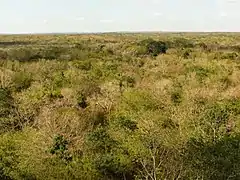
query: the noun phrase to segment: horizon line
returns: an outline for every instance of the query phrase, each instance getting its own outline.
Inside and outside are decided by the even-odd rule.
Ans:
[[[0,33],[0,35],[45,35],[52,34],[50,35],[59,34],[63,34],[68,35],[68,34],[72,35],[79,34],[79,35],[86,34],[119,34],[124,33],[128,34],[137,33],[240,33],[240,31],[143,31],[139,30],[141,31],[108,31],[90,32],[37,32],[15,33]]]

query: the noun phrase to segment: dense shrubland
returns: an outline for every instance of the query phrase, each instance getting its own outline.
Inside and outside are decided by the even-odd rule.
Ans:
[[[0,179],[7,179],[145,179],[155,180],[160,179],[240,179],[240,85],[239,61],[240,57],[239,44],[240,36],[236,34],[212,34],[208,35],[180,34],[143,34],[123,35],[118,34],[104,35],[35,36],[8,36],[0,37],[0,171]]]

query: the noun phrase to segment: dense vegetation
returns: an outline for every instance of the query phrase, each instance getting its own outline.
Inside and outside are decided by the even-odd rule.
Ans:
[[[52,179],[115,180],[121,179],[130,180],[135,179],[158,180],[165,179],[169,180],[178,179],[231,180],[240,179],[240,43],[240,34],[183,34],[118,34],[84,35],[50,35],[0,36],[0,179],[15,180],[27,179],[32,180]]]

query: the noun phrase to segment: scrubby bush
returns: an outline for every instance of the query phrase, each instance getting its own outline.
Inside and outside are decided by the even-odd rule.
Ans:
[[[8,57],[8,55],[6,51],[5,50],[1,50],[0,48],[0,60],[6,60]]]
[[[87,101],[87,99],[85,95],[81,93],[78,97],[77,100],[77,102],[78,106],[84,109],[88,106]]]
[[[11,97],[11,93],[8,89],[2,88],[0,88],[0,118],[7,117],[11,114],[9,113],[12,113],[11,109],[13,108],[14,100],[12,96]]]
[[[145,48],[146,49],[141,51],[145,52],[144,51],[146,52],[144,53],[150,55],[154,56],[158,56],[160,54],[165,54],[168,48],[166,43],[162,41],[156,41],[152,39],[148,39],[141,41],[139,44]]]
[[[29,73],[21,71],[22,72],[16,72],[13,77],[12,80],[12,88],[13,90],[18,92],[22,90],[26,89],[30,87],[33,80],[32,77],[33,76]]]
[[[153,42],[149,42],[149,44],[147,46],[147,52],[152,55],[155,56],[156,56],[160,54],[165,54],[167,50],[167,47],[165,43],[160,41],[151,41]]]
[[[196,66],[192,66],[187,68],[187,72],[195,72],[198,80],[201,82],[202,82],[208,77],[212,74],[214,74],[214,70],[210,69],[211,68],[202,67],[198,65],[194,65]]]
[[[88,148],[96,150],[94,151],[96,152],[110,152],[112,148],[116,145],[117,142],[113,139],[111,137],[108,133],[106,129],[105,128],[100,126],[92,132],[88,134],[86,141],[87,145],[88,143]]]
[[[68,50],[64,49],[66,48],[58,47],[51,47],[44,49],[42,53],[42,57],[45,59],[54,60],[52,59],[57,59]]]
[[[171,100],[174,102],[172,103],[178,104],[182,102],[182,92],[179,90],[175,91],[174,90],[171,94]]]
[[[229,137],[230,136],[225,136],[213,143],[211,142],[204,142],[203,140],[194,138],[190,139],[187,145],[187,149],[185,153],[185,159],[184,161],[187,168],[186,178],[191,177],[194,179],[211,179],[209,180],[218,179],[231,179],[236,180],[240,178],[239,169],[239,162],[240,158],[239,153],[239,134]]]
[[[182,56],[184,59],[188,59],[191,55],[192,52],[194,52],[190,49],[184,49]]]
[[[185,38],[175,38],[172,40],[167,42],[168,46],[172,48],[194,48],[195,44],[194,45],[193,41],[190,40]]]
[[[221,59],[223,59],[236,60],[239,56],[239,54],[235,52],[229,52],[227,53],[223,53],[221,57]]]
[[[76,61],[75,60],[74,65],[75,67],[82,70],[88,71],[92,69],[92,65],[91,61],[83,60],[85,61],[78,61],[80,60]]]
[[[52,147],[50,149],[50,153],[54,155],[55,155],[61,159],[65,159],[63,160],[68,161],[72,159],[68,152],[67,153],[68,149],[68,141],[62,136],[64,135],[56,135],[54,138]]]
[[[238,45],[235,36],[222,34],[218,35],[172,34],[161,34],[124,34],[79,35],[29,36],[24,41],[37,41],[36,44],[21,47],[12,42],[25,36],[1,36],[3,42],[11,42],[11,47],[2,46],[0,53],[0,79],[3,88],[0,88],[0,179],[79,179],[134,180],[147,179],[153,180],[160,179],[239,179],[239,141],[240,123],[239,62]],[[166,53],[168,54],[157,57],[161,61],[156,61],[155,56]]]
[[[122,116],[115,118],[113,123],[114,123],[117,128],[122,128],[128,130],[133,131],[137,129],[137,122],[130,119],[130,118]]]
[[[63,98],[63,95],[62,95],[60,90],[58,89],[50,91],[49,90],[46,94],[48,98],[49,97],[51,99],[56,99]]]

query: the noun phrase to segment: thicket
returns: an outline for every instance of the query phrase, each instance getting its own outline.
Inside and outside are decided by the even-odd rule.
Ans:
[[[154,34],[151,39],[146,35],[126,35],[122,36],[112,35],[96,35],[91,39],[84,36],[69,36],[57,37],[42,37],[39,43],[28,45],[7,44],[0,49],[0,179],[27,179],[80,179],[133,180],[148,179],[152,180],[169,179],[205,179],[209,180],[222,179],[240,179],[240,132],[239,53],[236,40],[218,35],[218,39],[225,38],[224,45],[213,46],[212,36],[203,36],[192,37],[188,35],[182,37],[171,35],[159,36]],[[46,42],[46,46],[40,46],[40,42]],[[63,46],[63,42],[68,45]],[[234,39],[238,38],[237,34]]]

